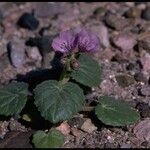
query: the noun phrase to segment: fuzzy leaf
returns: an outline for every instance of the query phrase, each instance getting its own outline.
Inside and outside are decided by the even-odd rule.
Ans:
[[[0,114],[3,115],[7,116],[17,114],[19,114],[25,105],[27,100],[28,89],[28,85],[27,84],[22,82],[23,83],[13,83],[15,82],[11,83],[2,89],[0,89]]]
[[[59,131],[54,129],[52,129],[49,131],[50,132],[46,134],[44,131],[40,131],[40,130],[36,132],[33,136],[33,140],[32,141],[36,149],[37,148],[57,148],[62,147],[62,146],[64,142],[64,138],[63,134]]]
[[[104,96],[100,98],[100,104],[96,106],[95,111],[96,114],[99,120],[100,120],[105,124],[115,126],[123,126],[134,123],[135,122],[139,119],[139,114],[127,104],[126,103],[115,99],[111,97]]]
[[[78,60],[80,64],[80,65],[79,69],[73,70],[71,74],[71,77],[78,82],[86,86],[92,87],[93,86],[98,86],[100,84],[101,80],[101,70],[99,65],[98,62],[91,58],[89,55],[85,54],[81,54],[78,59]]]
[[[35,104],[38,108],[38,109],[41,113],[41,114],[45,119],[51,121],[49,122],[55,123],[71,118],[74,114],[81,110],[84,103],[85,99],[82,89],[77,85],[73,83],[69,83],[61,84],[57,81],[53,80],[49,80],[43,82],[36,87],[34,91],[35,95]]]

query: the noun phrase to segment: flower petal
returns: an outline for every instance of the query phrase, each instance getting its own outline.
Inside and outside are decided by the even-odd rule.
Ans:
[[[67,42],[63,40],[58,37],[54,39],[52,43],[52,46],[55,51],[59,51],[60,52],[65,53],[69,51],[65,45],[67,45]]]
[[[97,35],[94,34],[89,31],[88,31],[84,29],[82,30],[77,34],[78,40],[78,47],[81,52],[86,52],[86,51],[90,52],[88,51],[92,52],[92,51],[94,52],[98,50],[100,42],[99,41],[99,37],[98,39]]]
[[[59,34],[59,36],[54,39],[52,43],[52,47],[53,47],[55,51],[59,51],[63,53],[70,52],[74,49],[75,49],[75,48],[77,44],[76,38],[72,31],[70,30],[66,30],[68,31],[64,31]]]

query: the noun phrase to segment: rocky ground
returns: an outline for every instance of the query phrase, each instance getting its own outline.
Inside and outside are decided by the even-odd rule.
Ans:
[[[46,74],[48,75],[48,70],[52,67],[50,62],[54,59],[54,53],[51,48],[51,42],[54,36],[58,34],[61,31],[73,28],[86,27],[97,33],[101,41],[102,46],[100,51],[92,56],[97,59],[103,70],[102,77],[102,81],[99,87],[93,88],[91,92],[86,95],[88,104],[91,104],[96,101],[98,96],[105,95],[110,95],[125,101],[140,112],[141,119],[133,125],[122,128],[117,128],[105,125],[98,121],[91,114],[85,115],[79,114],[65,124],[66,133],[65,131],[66,139],[63,147],[72,148],[150,148],[150,3],[148,2],[90,2],[48,2],[42,3],[32,2],[8,2],[1,2],[0,7],[0,87],[2,87],[13,80],[28,82],[32,87],[35,81],[40,82],[39,76],[31,73],[37,71],[43,70],[44,79],[47,79]],[[38,129],[29,125],[30,124],[17,120],[15,116],[11,118],[1,118],[0,123],[0,148],[15,147],[32,147],[32,144],[29,142],[31,135]],[[44,127],[42,128],[46,130],[48,128]]]

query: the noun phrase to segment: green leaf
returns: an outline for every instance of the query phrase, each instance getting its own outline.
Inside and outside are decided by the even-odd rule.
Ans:
[[[18,83],[12,82],[14,83],[11,83],[2,89],[0,89],[0,114],[3,115],[9,116],[10,115],[19,114],[25,105],[27,100],[28,89],[28,85],[27,84],[22,82],[23,83]]]
[[[99,120],[100,120],[105,124],[115,126],[123,126],[131,124],[135,122],[139,119],[139,114],[127,104],[126,103],[115,99],[111,97],[104,96],[100,98],[100,104],[96,106],[95,111],[96,114]]]
[[[69,83],[61,84],[57,81],[53,80],[47,80],[49,81],[45,81],[40,84],[34,89],[35,97],[35,104],[38,108],[38,109],[41,113],[41,114],[45,119],[51,121],[49,122],[56,123],[65,120],[70,119],[72,116],[73,115],[79,111],[82,110],[82,107],[85,101],[85,98],[82,89],[77,85],[73,83]]]
[[[82,84],[90,87],[93,86],[98,86],[100,84],[101,80],[101,69],[97,61],[96,61],[89,56],[90,55],[85,54],[81,54],[78,59],[78,60],[80,64],[80,65],[79,69],[73,70],[71,74],[71,77],[78,82]]]
[[[64,135],[59,131],[55,129],[51,129],[47,134],[43,131],[38,131],[33,135],[33,139],[32,141],[36,149],[37,148],[57,148],[62,147],[62,144],[63,146],[65,140],[64,139]]]

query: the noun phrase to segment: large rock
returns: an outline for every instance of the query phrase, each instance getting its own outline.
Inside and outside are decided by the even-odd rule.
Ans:
[[[25,47],[24,40],[22,40],[18,38],[14,38],[13,40],[8,43],[8,49],[10,53],[10,57],[12,65],[17,68],[22,67],[25,63]]]

